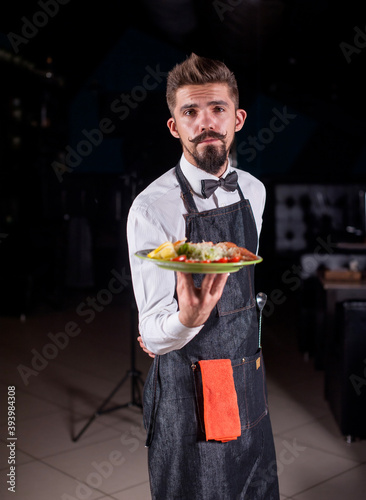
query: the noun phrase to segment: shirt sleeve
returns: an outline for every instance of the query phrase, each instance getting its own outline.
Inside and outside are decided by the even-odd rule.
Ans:
[[[134,255],[136,251],[143,249],[156,248],[164,242],[173,239],[151,213],[141,207],[132,205],[127,220],[127,236],[130,265],[134,293],[139,315],[139,332],[147,349],[158,355],[182,348],[197,335],[203,325],[195,328],[187,328],[179,320],[178,304],[175,298],[176,278],[175,272],[163,269],[145,260],[140,259]]]

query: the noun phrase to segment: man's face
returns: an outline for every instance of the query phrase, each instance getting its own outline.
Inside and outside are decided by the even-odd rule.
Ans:
[[[167,124],[173,136],[180,139],[186,159],[191,163],[205,171],[218,176],[222,175],[226,169],[229,152],[234,140],[235,133],[242,128],[246,117],[246,112],[240,109],[236,110],[227,85],[220,83],[212,83],[203,85],[188,85],[177,90],[176,97],[176,104],[173,117],[169,119]]]

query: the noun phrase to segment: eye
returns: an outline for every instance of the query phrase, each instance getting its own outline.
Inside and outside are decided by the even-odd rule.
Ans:
[[[215,112],[220,113],[224,112],[225,110],[226,109],[220,106],[216,106],[214,109]]]
[[[191,116],[195,114],[195,110],[193,109],[188,109],[184,111],[184,115],[187,116]]]

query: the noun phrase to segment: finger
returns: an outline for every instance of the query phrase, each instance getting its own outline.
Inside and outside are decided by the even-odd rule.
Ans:
[[[142,350],[148,353],[149,353],[149,352],[145,346],[141,336],[139,337],[138,338],[139,344]]]
[[[220,287],[222,282],[225,285],[227,278],[230,275],[227,273],[222,273],[224,274],[218,273],[220,274],[207,274],[204,279],[203,279],[201,288],[212,293],[215,289]]]
[[[215,280],[216,274],[206,274],[202,281],[201,288],[205,293],[210,292],[212,287]]]
[[[145,346],[142,340],[142,338],[140,335],[138,338],[137,336],[138,343],[139,341],[140,346],[144,352],[148,354],[151,358],[154,358],[155,356],[155,354],[148,350]]]
[[[194,284],[192,274],[190,273],[177,272],[177,288],[185,288],[190,289],[194,288]]]
[[[154,358],[155,356],[155,354],[151,352],[151,351],[146,348],[142,342],[141,340],[140,345],[140,346],[144,352],[148,354],[150,357]]]
[[[182,282],[186,282],[193,281],[192,274],[190,273],[181,272],[177,272],[177,280],[181,281]]]
[[[215,278],[213,284],[212,282],[211,290],[211,294],[214,295],[219,295],[221,296],[229,275],[228,273],[222,273],[224,274],[219,274],[215,275]]]

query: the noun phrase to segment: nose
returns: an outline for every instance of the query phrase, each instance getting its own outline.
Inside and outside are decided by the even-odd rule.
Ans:
[[[201,133],[208,130],[215,130],[215,125],[214,120],[212,116],[209,112],[202,112],[200,116],[199,128]]]

